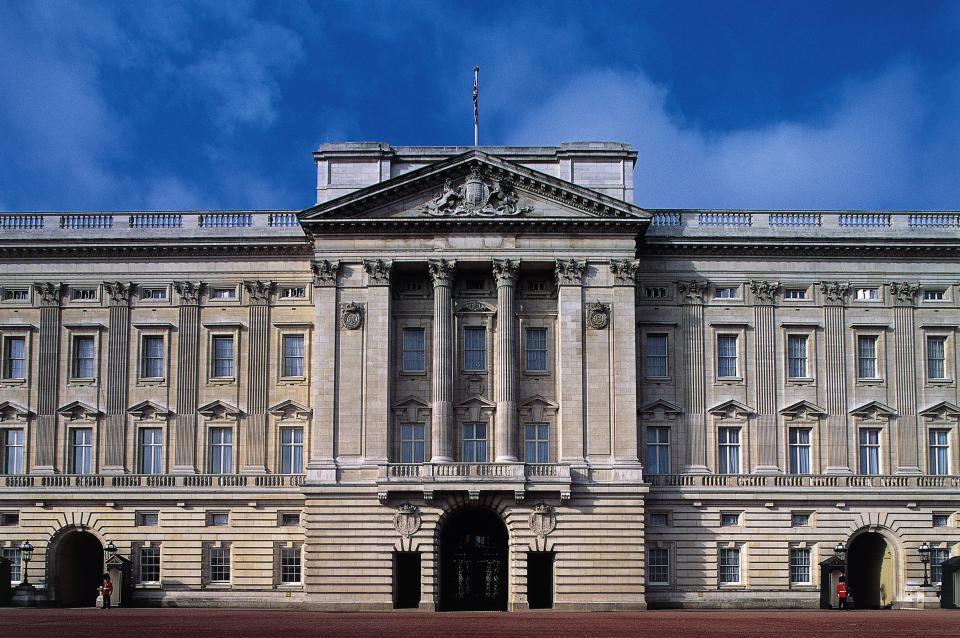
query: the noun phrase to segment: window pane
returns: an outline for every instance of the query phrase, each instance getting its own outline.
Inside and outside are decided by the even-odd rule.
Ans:
[[[790,549],[790,579],[791,583],[796,583],[803,584],[811,582],[810,573],[810,550],[805,548]]]
[[[210,548],[210,580],[213,582],[228,582],[230,579],[230,552],[229,548]]]
[[[717,373],[719,377],[737,377],[737,336],[723,335],[717,338]]]
[[[401,463],[423,463],[425,455],[424,434],[424,424],[420,423],[405,423],[401,425]]]
[[[486,367],[486,347],[485,343],[486,329],[470,327],[464,329],[464,369],[469,370],[484,370]]]
[[[23,457],[23,429],[0,430],[0,464],[0,473],[7,474],[20,474],[24,473]]]
[[[546,328],[528,328],[526,331],[526,370],[533,371],[543,371],[547,370],[547,351]]]
[[[88,474],[92,473],[92,430],[88,428],[78,428],[71,430],[71,471],[75,474]]]
[[[877,338],[873,336],[859,336],[857,341],[858,345],[858,377],[868,379],[877,378],[876,357],[876,346]]]
[[[74,341],[74,363],[73,376],[76,378],[93,378],[94,364],[94,337],[76,337]]]
[[[719,428],[718,432],[719,448],[718,472],[722,474],[737,474],[740,472],[739,465],[739,428]]]
[[[142,378],[161,378],[163,375],[163,337],[151,336],[143,337],[143,347],[141,373]]]
[[[719,580],[721,584],[734,584],[740,582],[740,550],[736,548],[722,548],[719,553]]]
[[[283,339],[283,377],[304,377],[304,337],[301,335],[286,335]]]
[[[468,462],[472,462],[483,463],[487,461],[487,428],[485,423],[466,423],[463,429],[463,461]]]
[[[524,427],[524,460],[528,463],[549,463],[549,424],[526,424]]]
[[[668,342],[668,336],[665,334],[648,334],[646,340],[646,377],[663,378],[668,376],[668,356],[667,352]]]
[[[790,378],[805,378],[808,376],[807,369],[807,337],[800,335],[790,335],[788,338],[788,374]]]
[[[301,552],[299,548],[291,548],[283,547],[281,551],[280,579],[283,584],[301,582]]]
[[[669,550],[666,548],[650,548],[648,551],[648,582],[652,584],[665,584],[669,582]]]
[[[213,342],[214,356],[213,377],[233,377],[233,372],[234,354],[233,337],[214,337]]]
[[[298,474],[302,473],[303,467],[303,432],[302,428],[281,428],[281,473],[286,474]]]
[[[210,472],[216,474],[224,474],[232,472],[232,431],[230,428],[212,428],[210,431]]]
[[[949,475],[949,446],[948,439],[949,433],[945,430],[931,430],[929,433],[929,464],[928,473],[932,475]]]
[[[156,547],[144,547],[140,549],[140,582],[145,583],[160,582],[160,548]]]
[[[879,435],[880,431],[876,429],[861,429],[859,432],[859,473],[866,475],[875,475],[880,473],[879,468],[880,449],[879,448]]]
[[[929,337],[927,340],[927,359],[928,377],[931,379],[946,379],[945,354],[945,337]]]
[[[21,379],[25,378],[25,338],[21,337],[6,339],[6,356],[4,368],[4,377],[10,379]]]
[[[421,372],[425,370],[425,330],[422,328],[405,328],[402,332],[402,366],[403,371],[412,372]]]
[[[647,458],[647,464],[646,471],[650,474],[666,474],[670,472],[669,427],[647,427],[646,432]]]
[[[141,440],[140,453],[141,463],[140,472],[144,474],[156,474],[162,472],[162,432],[160,428],[145,428],[140,431]]]

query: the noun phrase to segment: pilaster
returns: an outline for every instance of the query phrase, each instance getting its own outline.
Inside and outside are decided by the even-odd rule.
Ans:
[[[337,338],[337,290],[340,262],[323,259],[311,263],[314,291],[314,340],[311,352],[311,377],[314,389],[313,404],[313,417],[307,466],[308,481],[336,482],[336,469],[334,449],[336,378]]]
[[[432,367],[432,408],[431,429],[432,463],[450,462],[453,460],[451,447],[453,420],[452,390],[453,386],[453,318],[451,289],[456,265],[454,261],[442,259],[428,261],[428,267],[433,286],[434,301]]]
[[[129,383],[130,299],[133,287],[132,283],[109,282],[104,284],[104,288],[109,297],[109,315],[106,393],[106,420],[102,439],[104,463],[101,473],[108,474],[121,474],[125,472],[125,455],[127,432],[127,416]]]
[[[269,385],[270,303],[274,282],[257,280],[243,282],[248,295],[249,321],[248,366],[246,431],[246,463],[243,468],[244,473],[266,473],[266,438],[268,414]]]
[[[390,363],[391,343],[391,287],[392,261],[376,259],[364,261],[367,283],[367,306],[365,315],[366,385],[369,390],[365,394],[363,449],[365,463],[387,463],[389,435],[391,384],[392,375]]]
[[[559,379],[557,391],[559,403],[559,420],[558,461],[562,463],[585,464],[585,438],[586,434],[584,378],[584,319],[582,286],[586,263],[582,259],[556,260],[555,273],[558,289],[558,351],[557,364]]]
[[[518,261],[507,259],[493,261],[493,272],[497,286],[497,322],[495,340],[495,353],[494,372],[495,376],[494,397],[496,404],[496,462],[514,462],[518,460],[517,386],[516,369],[518,364],[516,352],[515,286],[519,265]]]
[[[827,417],[827,465],[823,473],[830,474],[848,474],[853,473],[850,466],[848,417],[847,412],[847,364],[845,352],[846,327],[845,322],[845,302],[850,283],[842,282],[822,282],[820,288],[824,305],[824,333],[826,349],[825,389]]]
[[[917,410],[917,386],[915,318],[915,305],[920,285],[913,283],[889,283],[889,291],[894,303],[894,325],[896,368],[896,405],[898,412],[896,419],[898,448],[897,466],[896,473],[901,474],[920,474],[920,449],[921,441]]]
[[[780,282],[754,281],[749,284],[754,297],[754,319],[756,360],[756,399],[755,432],[757,439],[757,462],[753,472],[760,473],[781,473],[777,460],[778,456],[777,397],[778,377],[775,344],[776,335],[775,324],[775,298],[780,286]]]
[[[174,428],[174,473],[197,473],[197,421],[199,365],[198,354],[200,319],[199,303],[204,283],[183,281],[173,283],[179,299],[178,342],[177,365],[176,418]]]
[[[610,266],[614,279],[612,319],[613,359],[613,405],[614,435],[613,450],[615,464],[639,466],[638,449],[637,360],[636,279],[639,272],[639,260],[611,260]]]
[[[676,286],[680,295],[683,346],[684,350],[683,393],[684,422],[687,438],[687,458],[683,471],[689,473],[708,473],[706,458],[706,405],[705,332],[703,302],[707,283],[700,281],[679,281]]]
[[[53,474],[55,469],[57,430],[57,409],[60,372],[59,345],[60,341],[61,308],[60,304],[62,284],[45,282],[35,284],[35,290],[39,300],[40,310],[37,425],[35,439],[35,454],[32,472],[42,474]]]

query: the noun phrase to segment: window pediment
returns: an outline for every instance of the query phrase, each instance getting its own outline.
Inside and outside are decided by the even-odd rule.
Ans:
[[[17,420],[25,420],[33,414],[31,411],[15,403],[9,401],[0,402],[0,422],[3,422]]]
[[[732,399],[719,404],[708,410],[709,413],[722,419],[733,419],[744,420],[756,413],[754,409],[738,401]]]
[[[920,415],[931,420],[954,420],[960,417],[960,407],[947,401],[942,401],[919,412]]]
[[[682,408],[666,400],[659,399],[642,406],[638,411],[643,419],[655,419],[660,415],[669,419],[674,419],[684,412]]]
[[[878,401],[872,401],[849,411],[850,415],[867,420],[886,420],[893,416],[897,416],[898,412],[893,408]]]
[[[220,400],[215,400],[197,409],[197,412],[209,420],[235,420],[242,413],[237,407]]]
[[[792,420],[814,420],[822,417],[826,415],[826,410],[817,405],[805,400],[801,400],[780,410],[780,414]]]
[[[172,411],[167,408],[149,400],[146,400],[128,408],[128,412],[139,420],[150,420],[164,418],[172,415]]]
[[[309,419],[312,415],[312,410],[308,407],[298,402],[291,400],[285,400],[269,408],[269,412],[280,420],[289,419]]]
[[[103,414],[100,410],[83,402],[78,400],[69,403],[58,409],[57,412],[71,420],[95,420]]]

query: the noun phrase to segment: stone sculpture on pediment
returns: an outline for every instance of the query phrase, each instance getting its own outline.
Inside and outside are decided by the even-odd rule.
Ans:
[[[329,287],[337,285],[337,278],[340,267],[340,262],[323,259],[311,262],[311,269],[314,287]]]
[[[437,217],[507,217],[518,216],[533,210],[533,206],[519,206],[519,198],[514,189],[509,177],[492,178],[483,174],[479,166],[473,166],[469,175],[461,185],[455,187],[451,179],[446,180],[442,191],[438,194],[422,209],[422,213]]]

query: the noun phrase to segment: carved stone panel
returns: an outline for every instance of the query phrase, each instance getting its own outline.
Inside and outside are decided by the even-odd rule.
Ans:
[[[258,280],[254,281],[245,281],[244,285],[249,296],[249,300],[251,304],[260,304],[258,305],[268,304],[270,300],[270,296],[274,286],[273,281],[263,281]]]
[[[581,285],[586,267],[586,262],[583,260],[572,259],[568,260],[556,260],[555,273],[558,285]]]
[[[889,284],[889,291],[895,304],[899,306],[913,306],[915,303],[920,290],[919,284],[904,282],[893,282]]]
[[[680,294],[681,303],[688,304],[702,304],[704,300],[704,294],[707,288],[707,283],[703,281],[690,280],[692,281],[677,281],[677,289]]]
[[[451,286],[456,268],[456,262],[443,259],[428,261],[428,269],[430,277],[434,287],[442,285]]]
[[[589,327],[598,330],[605,329],[609,326],[610,312],[610,305],[605,303],[595,302],[586,305],[586,320]]]
[[[105,282],[104,287],[110,299],[112,305],[125,305],[129,304],[130,297],[133,287],[132,283],[125,284],[120,282]]]
[[[364,268],[368,275],[368,285],[389,285],[392,266],[392,262],[388,260],[374,259],[376,260],[363,260]]]
[[[542,538],[548,535],[555,530],[557,523],[557,519],[556,512],[554,507],[544,502],[536,504],[529,518],[529,525],[532,532]]]
[[[506,259],[497,259],[493,261],[492,268],[493,274],[498,286],[501,285],[515,285],[520,263],[516,260]]]
[[[40,304],[48,306],[53,305],[59,305],[61,296],[62,284],[58,283],[45,282],[34,284],[35,290],[39,298]]]
[[[781,286],[780,282],[762,281],[751,281],[750,288],[753,293],[756,303],[760,305],[773,305],[776,295]]]
[[[365,308],[362,304],[351,302],[342,305],[341,310],[341,324],[345,329],[354,330],[360,328],[363,324]]]
[[[340,266],[340,262],[323,259],[311,263],[311,270],[313,277],[313,285],[317,287],[337,286],[337,278]]]
[[[824,297],[824,303],[827,305],[843,305],[848,291],[850,287],[850,283],[834,281],[835,282],[821,282],[820,289]]]
[[[636,279],[639,272],[639,260],[610,260],[610,268],[615,280],[615,285],[628,285],[632,286],[636,284]]]
[[[495,178],[482,172],[480,166],[473,166],[469,175],[461,185],[454,186],[451,179],[447,179],[442,190],[422,209],[422,213],[437,217],[507,217],[518,216],[533,210],[533,206],[519,206],[519,199],[509,177]]]
[[[405,538],[408,538],[417,532],[421,528],[422,520],[420,509],[408,502],[400,505],[397,512],[394,517],[394,526],[397,532]]]
[[[178,281],[174,283],[174,287],[180,298],[181,304],[188,305],[195,305],[199,302],[199,298],[203,288],[203,282]]]

